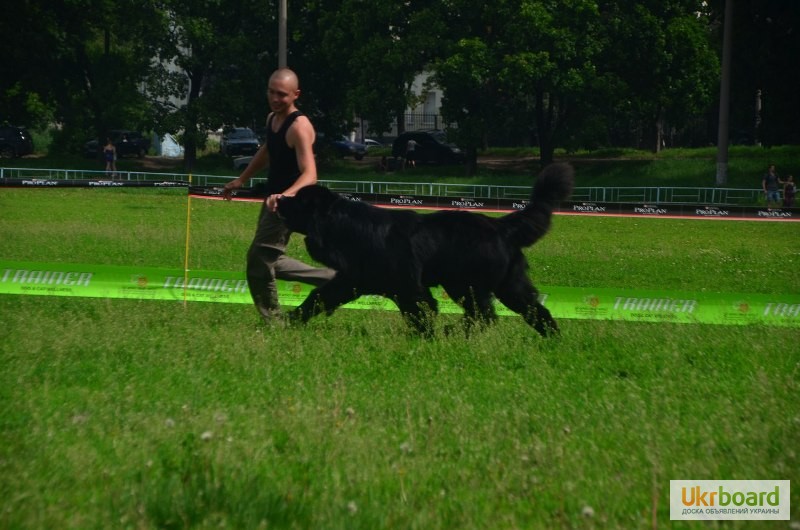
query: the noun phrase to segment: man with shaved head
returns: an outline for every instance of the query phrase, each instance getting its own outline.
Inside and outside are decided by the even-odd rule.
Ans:
[[[238,178],[226,184],[223,197],[229,200],[233,190],[240,188],[258,172],[268,167],[267,196],[262,206],[255,235],[247,255],[247,279],[251,295],[258,310],[266,320],[280,312],[275,278],[307,283],[317,286],[324,284],[335,275],[335,270],[324,268],[315,268],[284,255],[291,234],[276,213],[277,201],[281,196],[292,196],[303,187],[317,182],[317,174],[313,148],[315,133],[312,123],[295,105],[300,93],[298,76],[289,68],[281,68],[271,74],[268,85],[268,100],[271,111],[267,119],[267,139]]]

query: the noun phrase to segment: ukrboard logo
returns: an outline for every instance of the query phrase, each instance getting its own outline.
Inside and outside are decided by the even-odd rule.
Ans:
[[[790,520],[790,480],[670,480],[670,520]]]

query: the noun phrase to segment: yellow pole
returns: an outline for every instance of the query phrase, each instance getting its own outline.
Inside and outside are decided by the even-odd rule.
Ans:
[[[189,249],[190,235],[191,213],[191,189],[192,177],[190,173],[188,177],[189,181],[189,185],[187,197],[187,217],[186,232],[185,249],[184,272],[183,297],[183,302],[185,309],[187,306],[187,292],[189,269]]]

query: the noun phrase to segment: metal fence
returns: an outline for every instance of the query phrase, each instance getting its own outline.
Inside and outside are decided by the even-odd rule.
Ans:
[[[761,189],[666,187],[608,187],[576,187],[572,197],[572,201],[671,204],[732,205],[739,204],[756,204],[764,197]],[[527,199],[530,194],[530,186],[475,185],[429,182],[425,183],[361,181],[320,180],[323,184],[338,192],[420,196],[497,199]],[[33,169],[29,168],[0,168],[0,177],[13,179],[86,180],[109,179],[103,170]],[[188,175],[172,173],[130,172],[118,172],[116,178],[125,181],[189,181]],[[192,175],[192,184],[200,186],[220,186],[235,177],[214,175]],[[250,185],[255,185],[265,179],[253,178]]]

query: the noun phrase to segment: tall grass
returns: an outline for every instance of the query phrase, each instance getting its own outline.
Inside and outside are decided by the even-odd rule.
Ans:
[[[137,301],[0,296],[0,528],[708,528],[776,528],[775,523],[743,522],[720,525],[669,521],[669,479],[800,479],[799,355],[795,330],[786,328],[656,324],[563,320],[561,339],[543,341],[518,318],[502,318],[498,325],[472,337],[440,333],[431,341],[409,334],[397,313],[342,311],[299,328],[261,323],[250,306]],[[795,224],[557,217],[551,234],[529,252],[533,280],[543,284],[766,292],[798,292],[798,254],[793,242]],[[0,190],[0,258],[17,260],[182,266],[186,196],[172,191],[58,190]],[[191,268],[239,270],[255,223],[258,204],[192,200]],[[800,493],[792,490],[793,517],[800,518]],[[305,256],[297,236],[289,252]],[[441,328],[457,317],[442,315]]]

